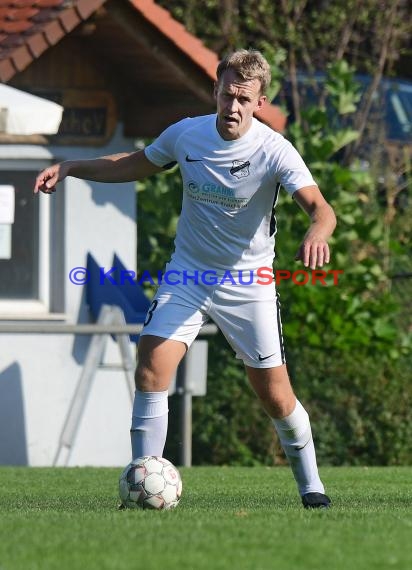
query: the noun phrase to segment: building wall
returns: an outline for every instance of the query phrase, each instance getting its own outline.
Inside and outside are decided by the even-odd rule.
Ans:
[[[46,466],[54,463],[61,433],[82,369],[91,338],[83,335],[0,334],[0,464]],[[135,184],[101,184],[68,178],[58,193],[48,196],[41,195],[39,200],[51,200],[53,232],[50,269],[52,275],[51,298],[57,314],[32,317],[23,322],[57,320],[73,323],[83,323],[91,320],[85,300],[85,287],[72,284],[68,276],[72,267],[85,266],[87,253],[90,252],[101,266],[110,267],[114,252],[121,258],[127,269],[136,270]],[[123,371],[111,370],[97,370],[67,465],[123,466],[130,460],[129,432],[131,411],[131,400]],[[0,148],[0,175],[6,164],[33,161],[37,166],[66,159],[95,157],[101,155],[134,150],[133,140],[123,138],[120,126],[106,147],[59,146],[43,148],[6,145]],[[120,355],[116,344],[110,339],[105,357],[106,362],[120,362]],[[13,322],[13,318],[9,316],[6,322]]]

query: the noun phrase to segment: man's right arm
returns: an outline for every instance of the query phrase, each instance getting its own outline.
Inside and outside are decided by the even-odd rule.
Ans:
[[[55,191],[56,184],[67,176],[71,176],[88,180],[102,182],[127,182],[140,180],[163,170],[147,159],[143,150],[131,153],[115,154],[94,159],[78,160],[71,160],[56,164],[45,169],[37,176],[34,188],[35,195],[40,191],[49,194]]]

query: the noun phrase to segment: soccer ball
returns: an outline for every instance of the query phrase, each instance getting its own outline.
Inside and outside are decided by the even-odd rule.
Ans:
[[[175,508],[178,504],[182,493],[182,483],[180,475],[176,468],[171,462],[164,458],[155,456],[145,456],[133,460],[124,470],[121,475],[119,481],[119,492],[121,501],[124,506],[128,508],[154,509],[163,510]]]

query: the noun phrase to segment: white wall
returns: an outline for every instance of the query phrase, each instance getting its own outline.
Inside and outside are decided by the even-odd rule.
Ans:
[[[59,443],[59,439],[82,368],[91,337],[67,335],[0,334],[0,464],[26,464],[36,466],[52,465]],[[58,189],[64,196],[41,196],[40,199],[61,200],[55,221],[58,225],[58,238],[51,248],[52,287],[60,289],[52,291],[52,295],[61,299],[64,311],[63,322],[77,323],[90,321],[85,301],[85,288],[71,284],[68,275],[71,268],[85,265],[88,251],[102,267],[111,267],[113,252],[117,253],[128,269],[135,270],[136,249],[135,184],[99,184],[68,178],[63,188]],[[131,403],[123,371],[99,370],[95,377],[68,465],[124,466],[130,459],[129,433],[131,410]],[[87,158],[118,152],[134,150],[133,141],[122,138],[120,127],[108,145],[99,148],[83,147],[49,147],[45,149],[33,148],[33,155],[43,153],[44,157],[51,156],[51,162],[74,158]],[[30,149],[15,146],[7,148],[8,160],[29,159]],[[120,362],[116,343],[110,341],[106,360]],[[27,321],[47,320],[51,315],[38,316]],[[0,167],[6,151],[0,151]]]

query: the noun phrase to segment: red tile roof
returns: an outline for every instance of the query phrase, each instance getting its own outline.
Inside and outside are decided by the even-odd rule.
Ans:
[[[107,0],[0,0],[0,81],[7,82],[17,73],[21,71],[42,53],[61,39],[81,22],[85,20],[104,4]],[[170,40],[209,76],[214,79],[218,60],[217,55],[203,45],[201,41],[188,32],[183,25],[173,19],[169,12],[157,5],[151,0],[121,0],[128,2],[151,24]]]
[[[276,131],[282,132],[286,129],[287,118],[279,106],[271,104],[266,102],[260,111],[255,113],[255,117]]]
[[[158,5],[152,0],[129,0],[139,11],[146,19],[161,31],[163,35],[167,37],[191,59],[205,71],[213,80],[216,79],[216,70],[219,60],[216,53],[205,47],[203,43],[197,38],[187,31],[185,27],[174,19],[168,11]]]
[[[203,43],[197,38],[188,32],[182,24],[173,19],[169,12],[156,4],[153,0],[129,0],[139,11],[146,19],[156,27],[190,58],[210,76],[214,81],[216,78],[216,71],[219,60],[217,55],[212,51],[205,47]],[[283,132],[286,126],[286,117],[279,107],[275,105],[267,103],[260,112],[255,114],[258,119],[273,129],[278,131]]]
[[[0,81],[7,82],[17,73],[26,68],[31,62],[56,43],[77,26],[81,21],[86,19],[102,5],[107,0],[0,0]]]
[[[6,83],[27,67],[44,52],[55,44],[105,4],[107,0],[0,0],[0,81]],[[174,19],[167,10],[159,6],[152,0],[116,0],[130,3],[148,23],[152,25],[209,76],[213,81],[216,77],[216,70],[218,63],[218,56],[210,50],[197,38],[188,32],[185,27]],[[273,105],[267,105],[258,118],[277,130],[283,130],[285,119]]]

